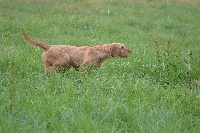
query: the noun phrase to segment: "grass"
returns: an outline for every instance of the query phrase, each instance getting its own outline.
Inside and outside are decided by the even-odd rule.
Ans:
[[[88,0],[84,1],[58,0],[54,1],[48,0],[34,0],[30,1],[20,0],[0,0],[0,32],[1,30],[0,48],[0,132],[88,132],[115,132],[192,132],[196,133],[200,131],[200,77],[200,73],[199,69],[200,65],[199,43],[200,25],[199,17],[200,13],[198,1],[189,2],[183,0],[178,2],[168,1],[108,1],[104,0],[100,1],[94,1]],[[126,59],[111,59],[105,62],[101,70],[97,70],[92,69],[83,73],[79,73],[72,69],[64,73],[60,72],[59,75],[52,74],[48,77],[44,77],[44,67],[41,57],[42,49],[33,46],[24,41],[21,31],[27,31],[32,38],[40,40],[49,44],[67,44],[79,46],[117,42],[123,43],[132,50],[131,56]]]

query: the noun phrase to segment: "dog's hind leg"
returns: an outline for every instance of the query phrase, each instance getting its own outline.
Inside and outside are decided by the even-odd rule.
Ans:
[[[55,70],[60,67],[60,64],[58,63],[54,63],[54,64],[50,66],[45,68],[46,69],[45,72],[46,70],[46,75],[47,75],[52,71],[54,71],[56,75],[56,71]]]

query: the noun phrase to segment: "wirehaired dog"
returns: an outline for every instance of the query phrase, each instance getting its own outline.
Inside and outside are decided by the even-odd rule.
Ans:
[[[118,43],[107,44],[91,46],[81,46],[81,47],[66,45],[49,45],[40,41],[34,40],[32,40],[24,31],[23,33],[24,37],[26,41],[36,46],[38,46],[45,50],[44,51],[42,55],[42,58],[45,65],[45,72],[47,75],[50,71],[55,70],[60,67],[62,67],[68,70],[71,66],[72,67],[79,71],[83,71],[87,68],[92,66],[93,67],[100,68],[105,60],[110,58],[113,57],[120,57],[125,58],[129,56],[131,52],[128,48],[125,48],[124,44]]]

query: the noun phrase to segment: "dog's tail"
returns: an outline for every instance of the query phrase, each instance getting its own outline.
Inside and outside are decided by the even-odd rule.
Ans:
[[[29,37],[24,31],[23,34],[26,41],[36,46],[38,46],[45,50],[48,50],[50,46],[49,45],[42,42],[41,41],[33,40],[30,38]]]

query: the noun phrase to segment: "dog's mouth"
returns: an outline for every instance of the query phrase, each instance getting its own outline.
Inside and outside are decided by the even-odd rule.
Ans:
[[[126,58],[131,54],[129,54],[121,56],[122,58]]]
[[[128,49],[124,49],[122,50],[117,50],[115,54],[115,52],[113,53],[111,53],[111,57],[115,57],[116,58],[120,57],[123,58],[127,58],[131,53],[132,52]]]
[[[131,54],[131,51],[128,48],[127,51],[121,53],[121,57],[126,58]],[[128,51],[128,52],[127,52]]]

